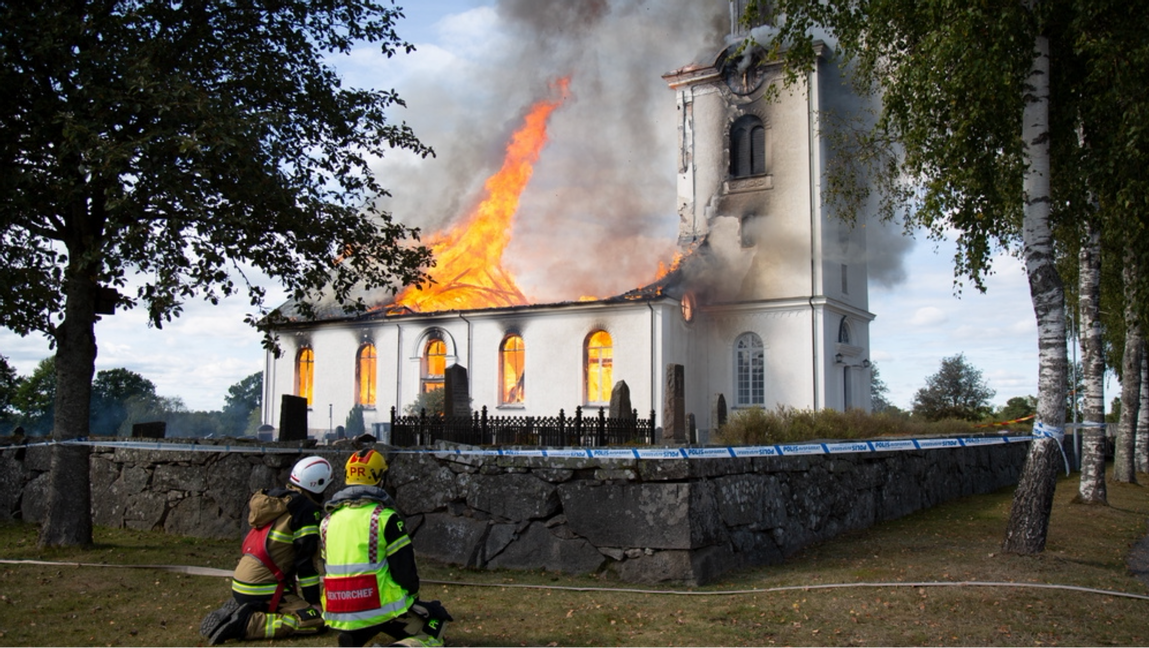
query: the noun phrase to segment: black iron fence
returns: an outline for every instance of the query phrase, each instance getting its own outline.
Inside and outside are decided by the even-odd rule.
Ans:
[[[576,408],[574,417],[568,417],[561,409],[557,417],[515,416],[489,416],[486,406],[471,416],[428,416],[424,410],[419,416],[398,415],[395,408],[391,407],[391,444],[399,447],[424,446],[441,440],[472,445],[523,445],[560,447],[567,446],[590,447],[617,445],[652,445],[654,441],[655,411],[651,411],[649,419],[638,419],[637,409],[632,412],[632,416],[623,418],[607,418],[604,408],[599,408],[597,415],[585,416],[581,406]]]

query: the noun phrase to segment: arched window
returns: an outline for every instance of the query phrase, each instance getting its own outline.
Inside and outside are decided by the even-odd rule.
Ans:
[[[296,360],[295,373],[295,395],[306,398],[308,406],[312,405],[314,380],[314,351],[309,347],[303,347],[298,352]]]
[[[846,317],[842,317],[839,327],[837,342],[841,344],[850,344],[850,330]]]
[[[730,140],[730,175],[735,178],[766,174],[765,135],[765,129],[760,119],[753,115],[744,115],[734,122],[731,129]]]
[[[427,341],[424,351],[422,361],[422,389],[424,393],[440,389],[444,387],[446,360],[446,345],[442,337],[432,337]]]
[[[599,330],[592,333],[587,337],[585,345],[585,379],[586,399],[587,403],[609,403],[612,387],[612,374],[613,356],[611,336],[605,331]]]
[[[522,337],[517,335],[509,335],[504,340],[500,349],[500,402],[504,404],[523,403],[525,398],[525,346]]]
[[[371,343],[365,343],[360,348],[357,355],[356,370],[356,404],[364,407],[373,408],[376,403],[376,379],[377,359],[375,346]]]
[[[736,406],[760,406],[765,404],[764,391],[764,346],[761,339],[757,334],[747,332],[738,338],[735,345],[736,392]]]

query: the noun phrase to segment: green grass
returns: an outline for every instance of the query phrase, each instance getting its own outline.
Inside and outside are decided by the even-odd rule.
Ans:
[[[1059,483],[1046,552],[1036,556],[1002,555],[999,548],[1010,506],[1011,491],[966,498],[810,548],[778,566],[751,569],[727,575],[721,583],[691,590],[705,596],[609,591],[637,586],[598,578],[545,572],[475,571],[422,562],[423,597],[441,599],[457,619],[447,627],[447,644],[476,646],[619,645],[645,646],[882,645],[1048,645],[1133,646],[1149,644],[1149,601],[1078,591],[1013,587],[870,587],[865,584],[975,581],[1069,585],[1149,596],[1149,589],[1130,575],[1124,561],[1131,546],[1147,532],[1149,489],[1109,482],[1110,507],[1075,505],[1076,475]],[[228,596],[228,580],[145,569],[0,564],[0,645],[72,646],[77,645],[203,645],[197,629],[201,618]],[[0,554],[5,558],[117,564],[185,564],[227,569],[233,566],[240,541],[207,541],[99,527],[93,548],[42,550],[35,547],[35,527],[21,524],[0,524]],[[330,635],[249,645],[335,646]],[[806,589],[730,594],[730,590],[762,590],[798,586]],[[572,591],[556,587],[609,588],[605,591]],[[810,587],[845,583],[849,587],[818,589]],[[679,590],[669,587],[641,587],[666,592]]]

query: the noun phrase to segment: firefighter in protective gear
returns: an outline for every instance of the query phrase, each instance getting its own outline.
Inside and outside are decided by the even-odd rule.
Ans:
[[[359,450],[349,458],[345,467],[346,488],[339,491],[326,505],[327,515],[321,526],[322,545],[326,571],[324,586],[324,615],[327,625],[340,631],[339,646],[364,646],[378,633],[383,632],[398,641],[397,645],[422,646],[442,646],[446,622],[453,619],[438,601],[419,601],[418,596],[420,583],[412,544],[393,499],[381,486],[387,470],[385,458],[374,449]]]
[[[322,493],[331,482],[332,467],[326,459],[314,455],[296,462],[286,487],[258,491],[250,497],[248,523],[252,528],[244,539],[243,552],[232,578],[232,597],[219,609],[207,614],[201,625],[201,633],[214,645],[230,639],[246,640],[279,638],[297,634],[316,634],[324,630],[321,608],[322,602],[318,564]]]

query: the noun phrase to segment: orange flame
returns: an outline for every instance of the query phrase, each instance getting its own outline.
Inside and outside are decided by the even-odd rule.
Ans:
[[[533,105],[508,145],[502,168],[485,182],[485,199],[464,221],[447,232],[440,232],[427,240],[437,264],[428,273],[434,282],[422,288],[408,287],[395,298],[391,308],[406,308],[420,312],[464,310],[529,304],[513,277],[502,266],[502,255],[510,240],[510,229],[523,190],[532,176],[533,169],[547,140],[546,123],[551,113],[563,103],[568,96],[569,76],[556,82],[559,98],[539,101]]]

